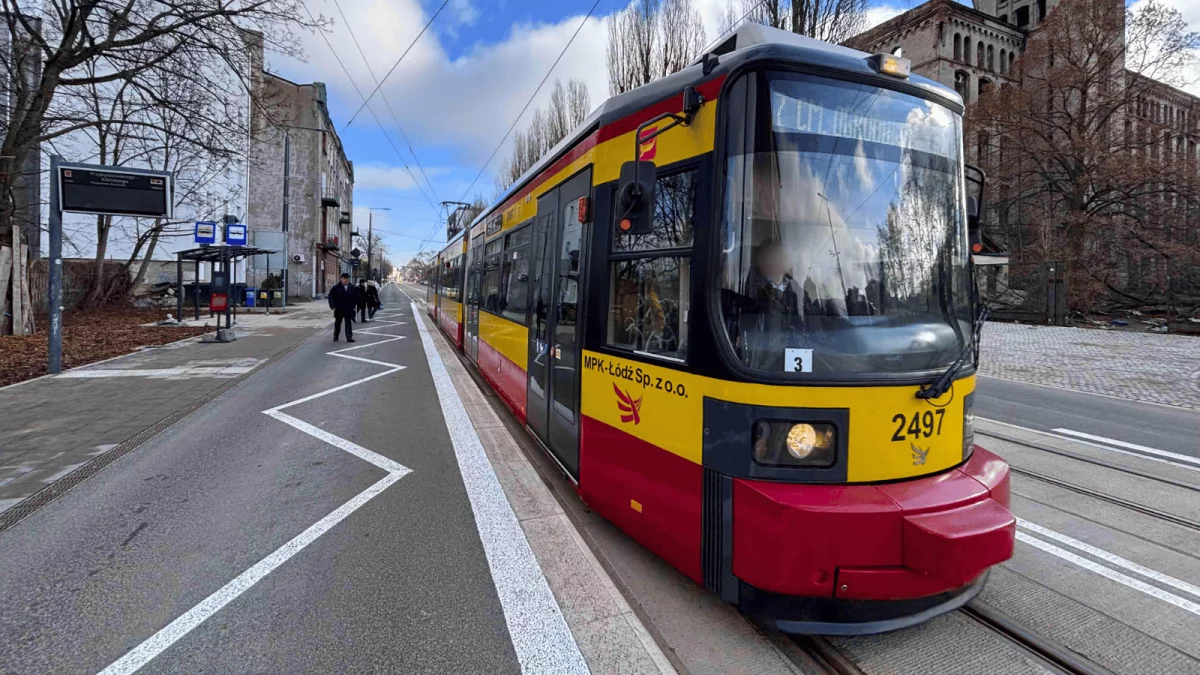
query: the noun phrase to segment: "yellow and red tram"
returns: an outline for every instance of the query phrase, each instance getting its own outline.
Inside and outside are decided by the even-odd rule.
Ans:
[[[869,633],[910,625],[964,604],[980,590],[990,567],[1012,556],[1014,535],[1007,464],[973,442],[973,397],[980,312],[972,281],[968,248],[978,201],[968,195],[962,144],[962,100],[950,89],[909,73],[904,58],[865,54],[760,26],[744,26],[681,72],[608,100],[438,254],[430,281],[429,313],[573,481],[585,502],[689,577],[742,608],[790,632]]]

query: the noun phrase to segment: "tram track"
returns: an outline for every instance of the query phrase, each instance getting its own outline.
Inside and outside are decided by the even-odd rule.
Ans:
[[[981,602],[973,602],[959,610],[962,614],[1019,647],[1055,672],[1067,675],[1114,675],[1113,672],[1063,645],[1042,635],[1015,621],[1003,613]]]
[[[999,433],[988,431],[980,431],[979,435],[993,438],[1025,447],[1117,471],[1168,484],[1192,491],[1200,492],[1200,484],[1181,480],[1105,461],[1077,453],[1060,449]],[[1017,473],[1017,468],[1010,465],[1010,469]]]
[[[1099,500],[1103,501],[1168,522],[1200,532],[1200,522],[1173,514],[1138,503],[1081,486],[1034,471],[1009,465],[1010,472],[1050,484]]]

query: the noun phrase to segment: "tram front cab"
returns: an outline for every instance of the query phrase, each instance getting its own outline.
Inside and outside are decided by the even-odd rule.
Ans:
[[[770,45],[727,76],[720,92],[715,154],[718,213],[712,217],[712,252],[692,276],[707,284],[703,303],[691,302],[690,352],[719,355],[685,372],[599,352],[583,377],[585,418],[581,493],[601,511],[659,554],[751,615],[763,616],[787,632],[838,634],[874,633],[909,626],[967,603],[982,587],[989,568],[1013,556],[1015,520],[1010,511],[1008,464],[974,443],[975,339],[980,326],[969,266],[967,200],[962,151],[962,105],[953,92],[922,78],[900,81],[866,69],[842,75],[789,65],[790,48]],[[610,488],[640,479],[622,463],[646,473],[646,488]],[[633,378],[594,377],[589,371],[620,375],[637,370]],[[825,57],[806,47],[807,60]],[[702,484],[699,501],[688,494]],[[829,62],[850,61],[837,52]]]

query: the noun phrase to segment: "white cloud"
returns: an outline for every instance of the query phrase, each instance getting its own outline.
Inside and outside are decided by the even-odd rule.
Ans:
[[[866,13],[864,25],[864,31],[872,28],[908,10],[902,7],[888,5],[884,5],[869,8]]]
[[[355,187],[370,190],[409,190],[416,187],[416,183],[413,179],[413,175],[406,167],[373,163],[356,164],[354,168],[355,180]],[[437,176],[447,173],[447,169],[439,167],[425,167],[424,172],[431,180]]]

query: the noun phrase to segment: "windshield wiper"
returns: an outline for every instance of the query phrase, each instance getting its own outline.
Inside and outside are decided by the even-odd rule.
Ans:
[[[985,304],[973,323],[971,334],[958,358],[929,385],[919,390],[916,394],[917,399],[930,400],[940,398],[951,388],[955,376],[970,357],[978,355],[978,347],[983,325],[986,321],[989,311],[989,307]]]

